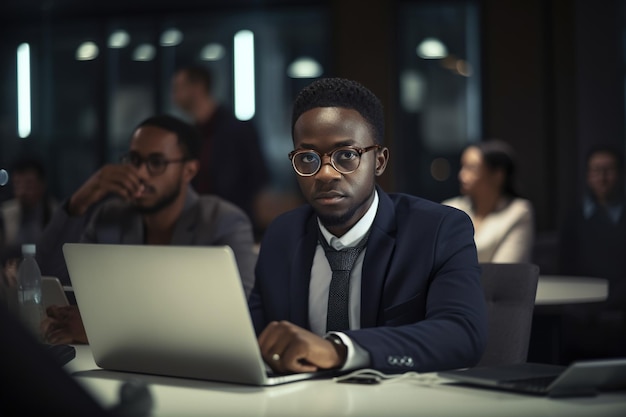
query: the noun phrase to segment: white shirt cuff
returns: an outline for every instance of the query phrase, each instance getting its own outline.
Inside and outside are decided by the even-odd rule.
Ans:
[[[345,334],[340,332],[328,332],[327,335],[335,335],[340,338],[342,342],[347,348],[347,355],[345,363],[340,370],[342,371],[346,371],[370,367],[370,356],[368,352]]]

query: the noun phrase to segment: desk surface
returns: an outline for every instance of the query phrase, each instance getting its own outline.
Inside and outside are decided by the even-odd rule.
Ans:
[[[303,381],[272,387],[263,388],[213,382],[111,372],[97,369],[88,346],[77,346],[77,357],[65,367],[106,408],[118,403],[118,391],[123,380],[132,377],[138,378],[148,383],[156,404],[152,416],[295,416],[416,416],[534,416],[626,416],[626,393],[611,393],[587,398],[553,399],[452,385],[433,374],[388,381],[377,385],[357,385],[336,383],[332,379]]]
[[[539,277],[535,305],[542,305],[571,304],[578,303],[599,302],[607,300],[609,288],[608,280],[599,278],[552,275],[543,275]]]

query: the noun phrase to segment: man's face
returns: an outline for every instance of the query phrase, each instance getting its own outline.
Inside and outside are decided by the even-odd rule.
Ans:
[[[198,92],[201,88],[200,83],[193,83],[189,80],[186,71],[180,71],[175,74],[172,83],[172,98],[174,102],[179,108],[188,113],[191,112],[194,106]]]
[[[14,172],[12,176],[12,184],[15,197],[23,207],[28,208],[34,207],[44,197],[45,191],[45,183],[38,175],[36,171],[32,170],[27,170],[20,172]]]
[[[195,173],[193,164],[198,161],[189,161],[185,162],[168,162],[163,172],[159,174],[151,174],[145,162],[135,169],[144,187],[142,192],[133,199],[133,203],[141,211],[148,213],[154,213],[170,205],[180,197],[182,188],[187,185]],[[185,157],[175,133],[153,126],[143,126],[136,130],[131,140],[129,152],[143,158],[158,158],[164,161],[179,161]]]
[[[597,152],[591,156],[588,163],[587,176],[587,183],[591,191],[598,200],[603,201],[609,198],[616,192],[619,181],[619,172],[617,162],[614,156],[607,152]]]
[[[383,174],[388,158],[388,150],[385,148],[363,153],[357,170],[348,174],[341,174],[332,167],[329,156],[322,157],[322,166],[316,174],[308,177],[297,176],[301,190],[305,198],[312,206],[323,224],[336,236],[341,236],[353,226],[365,213],[371,204],[375,187],[375,177]],[[313,108],[302,114],[295,123],[293,140],[295,149],[312,149],[324,154],[344,146],[352,146],[363,148],[377,144],[367,122],[356,110],[332,107]]]

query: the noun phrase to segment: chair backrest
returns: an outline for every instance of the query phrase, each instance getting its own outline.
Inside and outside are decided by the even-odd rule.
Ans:
[[[506,264],[488,263],[482,263],[481,279],[488,307],[488,338],[486,348],[482,357],[477,366],[490,366],[506,364],[523,363],[527,360],[528,349],[537,287],[539,275],[539,266],[529,263]]]

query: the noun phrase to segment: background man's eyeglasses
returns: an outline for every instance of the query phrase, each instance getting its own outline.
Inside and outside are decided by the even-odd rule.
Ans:
[[[337,148],[331,152],[323,154],[314,150],[304,149],[291,151],[288,155],[297,174],[301,176],[313,176],[320,170],[323,164],[323,156],[330,156],[330,163],[335,170],[342,174],[349,174],[357,170],[360,164],[362,154],[374,149],[379,150],[381,145],[374,145],[364,148],[349,146]]]
[[[138,169],[145,163],[149,174],[153,176],[162,174],[170,163],[181,163],[190,160],[187,157],[178,159],[167,159],[161,156],[155,155],[151,155],[145,158],[134,152],[131,152],[121,157],[121,162],[129,164]]]

